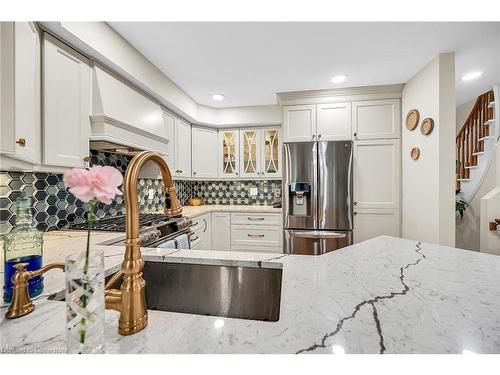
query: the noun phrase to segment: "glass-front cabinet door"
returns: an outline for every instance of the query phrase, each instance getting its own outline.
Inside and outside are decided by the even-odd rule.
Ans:
[[[281,140],[281,136],[279,128],[267,128],[262,130],[262,138],[261,142],[262,148],[262,164],[261,168],[264,176],[269,177],[281,177],[281,164],[282,152],[281,147],[282,143]]]
[[[239,177],[239,130],[237,129],[219,130],[219,162],[218,169],[219,177],[224,178],[232,178]]]
[[[240,173],[240,177],[259,177],[263,175],[260,164],[260,129],[240,129],[240,143],[241,147],[240,154],[240,160],[241,164]]]

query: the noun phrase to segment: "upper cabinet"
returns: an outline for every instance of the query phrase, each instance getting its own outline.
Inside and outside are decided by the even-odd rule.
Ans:
[[[388,99],[386,100],[373,100],[356,102],[352,103],[353,133],[353,138],[357,140],[370,139],[375,139],[400,138],[401,121],[400,99]]]
[[[218,176],[222,178],[237,178],[239,175],[239,129],[226,129],[218,131]]]
[[[248,178],[258,177],[262,174],[260,165],[260,161],[261,156],[259,152],[260,150],[260,129],[240,129],[240,163],[240,176]]]
[[[314,140],[316,135],[316,105],[296,105],[292,106],[283,106],[283,137],[285,142],[301,142]]]
[[[265,177],[281,177],[282,175],[281,169],[282,159],[282,145],[280,127],[275,127],[273,128],[261,129],[261,148],[262,152],[261,159],[261,174]]]
[[[322,141],[326,141],[347,140],[351,139],[351,103],[333,103],[329,104],[318,104],[316,107],[316,118],[317,122],[316,129],[316,139]]]
[[[0,153],[22,161],[34,164],[41,164],[41,124],[40,75],[41,71],[40,64],[40,37],[33,22],[0,22],[0,71],[1,75],[0,98],[0,124],[1,128]]]
[[[180,119],[177,119],[177,123],[175,129],[175,143],[174,166],[174,175],[178,177],[191,177],[191,125],[188,123]]]
[[[212,129],[193,127],[192,130],[192,148],[193,152],[192,157],[192,174],[193,178],[216,178],[218,174],[217,171],[217,164],[218,156],[216,152],[213,152],[217,149],[218,139],[218,134],[216,129]]]
[[[90,71],[89,62],[86,58],[49,35],[44,34],[43,86],[44,108],[43,115],[44,133],[44,164],[66,167],[84,167],[88,165],[90,125]]]
[[[283,106],[283,136],[285,142],[298,142],[320,140],[324,141],[347,140],[351,139],[351,103],[325,103],[327,104]]]
[[[281,131],[281,127],[266,127],[260,128],[228,129],[219,130],[218,156],[218,178],[281,178],[282,148]],[[197,151],[193,147],[193,153]]]
[[[175,129],[177,118],[172,114],[168,112],[164,111],[163,116],[164,123],[166,136],[169,141],[166,147],[166,151],[167,155],[166,160],[168,165],[171,170],[171,173],[174,173],[173,169],[175,165],[174,157],[175,151]]]

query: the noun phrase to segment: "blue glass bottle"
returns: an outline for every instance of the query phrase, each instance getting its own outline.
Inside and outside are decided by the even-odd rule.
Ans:
[[[4,289],[3,298],[6,303],[11,303],[13,291],[12,277],[16,270],[14,266],[20,262],[28,263],[27,270],[38,270],[42,265],[43,232],[37,230],[34,226],[32,216],[32,204],[31,198],[24,196],[16,199],[16,226],[10,233],[4,236]],[[29,294],[32,299],[41,294],[43,290],[43,276],[38,276],[29,280]]]

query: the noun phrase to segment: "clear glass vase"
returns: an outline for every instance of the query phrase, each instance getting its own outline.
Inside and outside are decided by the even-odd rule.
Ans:
[[[73,354],[104,353],[105,338],[104,333],[105,308],[104,291],[105,284],[104,271],[104,260],[103,251],[90,250],[87,264],[85,252],[67,257],[65,265],[66,283],[67,352]]]

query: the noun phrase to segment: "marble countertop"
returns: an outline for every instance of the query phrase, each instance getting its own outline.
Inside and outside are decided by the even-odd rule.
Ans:
[[[254,212],[259,213],[277,213],[282,214],[282,208],[274,208],[271,206],[249,205],[202,205],[200,206],[183,206],[183,210],[182,214],[189,217],[195,217],[206,213],[213,212],[243,212],[250,213]]]
[[[120,336],[117,331],[118,312],[106,310],[106,353],[399,353],[461,353],[465,350],[477,353],[500,353],[500,257],[397,238],[383,236],[320,256],[309,256],[251,253],[154,249],[142,249],[145,261],[185,262],[192,263],[217,263],[261,267],[281,267],[283,271],[280,317],[277,322],[268,322],[156,311],[149,311],[149,324],[146,329],[132,336]],[[4,319],[5,308],[0,309],[2,316],[1,325],[0,352],[51,353],[65,352],[65,303],[38,298],[34,312],[27,316],[13,320]],[[102,247],[107,255],[106,268],[112,268],[121,262],[122,246]]]

